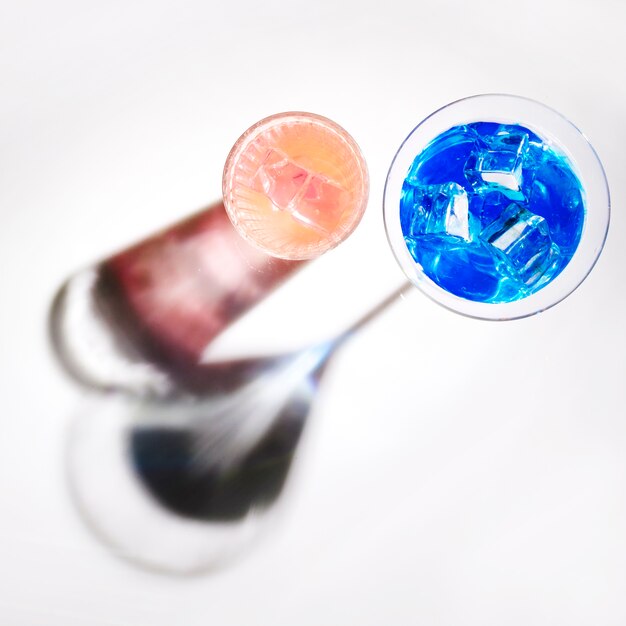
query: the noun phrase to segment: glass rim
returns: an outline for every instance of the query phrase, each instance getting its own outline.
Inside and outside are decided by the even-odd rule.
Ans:
[[[226,211],[234,227],[243,238],[258,249],[273,257],[288,260],[311,260],[336,247],[351,235],[359,224],[367,207],[370,185],[367,164],[360,148],[353,136],[344,128],[332,119],[316,113],[295,110],[276,113],[263,118],[252,125],[239,137],[230,150],[225,162],[222,178],[222,197]],[[233,191],[237,187],[236,172],[237,164],[247,147],[258,137],[274,129],[292,124],[309,124],[318,126],[341,142],[348,151],[359,176],[359,189],[355,196],[356,201],[349,218],[342,228],[313,244],[290,243],[277,245],[270,245],[261,237],[252,232],[249,225],[243,223],[238,214],[239,212]]]
[[[501,93],[489,93],[469,96],[451,102],[437,109],[417,124],[403,141],[393,157],[385,182],[383,197],[383,213],[386,236],[397,262],[414,285],[428,297],[449,310],[472,318],[497,321],[520,319],[545,311],[563,300],[579,287],[594,267],[604,247],[610,221],[610,193],[605,172],[597,153],[583,132],[566,117],[551,107],[527,97]],[[435,137],[456,125],[480,121],[485,122],[515,123],[525,126],[566,155],[579,178],[585,195],[585,214],[582,233],[576,251],[564,269],[550,282],[533,294],[511,302],[495,303],[474,301],[452,294],[438,285],[427,276],[409,253],[400,224],[400,203],[402,184],[414,159]]]

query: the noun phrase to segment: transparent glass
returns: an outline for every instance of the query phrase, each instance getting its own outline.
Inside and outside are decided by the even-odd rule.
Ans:
[[[314,258],[336,246],[353,232],[362,217],[368,200],[369,180],[365,160],[356,142],[342,127],[325,117],[304,112],[286,112],[265,118],[246,131],[234,145],[226,161],[223,179],[223,196],[226,209],[235,227],[245,239],[272,256],[295,260]]]
[[[387,177],[384,194],[384,220],[388,239],[393,252],[402,269],[412,282],[429,297],[446,308],[471,317],[492,320],[510,320],[536,314],[560,302],[579,286],[594,266],[602,250],[607,234],[610,217],[610,201],[608,185],[602,165],[595,151],[581,131],[559,113],[540,103],[523,97],[499,94],[488,94],[469,97],[449,104],[430,115],[413,130],[401,145],[393,160]],[[452,127],[474,122],[493,122],[505,124],[516,124],[526,127],[567,157],[580,181],[585,195],[586,209],[580,242],[572,258],[559,275],[539,290],[522,299],[503,303],[478,302],[455,295],[436,284],[413,259],[406,245],[400,222],[400,206],[403,183],[416,156],[422,152],[432,140]]]

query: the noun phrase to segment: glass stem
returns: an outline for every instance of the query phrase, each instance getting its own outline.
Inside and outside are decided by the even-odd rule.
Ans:
[[[410,281],[405,281],[397,288],[390,293],[340,333],[333,341],[335,349],[340,346],[351,337],[401,298],[404,293],[415,288]]]

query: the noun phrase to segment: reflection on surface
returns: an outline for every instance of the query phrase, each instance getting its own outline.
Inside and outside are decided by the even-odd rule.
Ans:
[[[290,355],[207,366],[207,378],[214,370],[215,380],[230,379],[229,391],[216,391],[201,397],[181,397],[175,400],[159,401],[113,393],[96,396],[74,421],[67,453],[70,485],[77,504],[92,529],[121,555],[145,566],[173,573],[191,573],[212,568],[238,553],[265,529],[284,486],[330,350],[328,343]],[[254,377],[244,376],[254,370]]]
[[[206,346],[227,327],[266,296],[303,264],[298,261],[288,261],[272,257],[249,244],[235,231],[221,202],[188,219],[71,277],[58,292],[51,311],[50,329],[53,346],[59,361],[75,381],[91,388],[122,389],[130,392],[164,396],[183,390],[201,392],[205,374],[197,369]]]
[[[196,380],[203,394],[180,393],[163,398],[111,392],[94,395],[90,406],[86,406],[74,422],[67,452],[70,484],[76,503],[91,528],[122,556],[152,569],[181,574],[199,572],[220,565],[250,544],[266,526],[279,502],[308,415],[315,400],[320,379],[331,356],[347,339],[398,299],[409,286],[406,282],[331,341],[287,355],[199,365]]]

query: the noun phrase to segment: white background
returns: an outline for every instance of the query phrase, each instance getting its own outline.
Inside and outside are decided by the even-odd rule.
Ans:
[[[179,2],[120,0],[103,2],[2,0],[0,16],[0,624],[10,626],[196,626],[436,625],[441,626],[623,626],[626,622],[626,311],[625,268],[626,6],[621,0],[344,2]],[[403,280],[383,237],[381,202],[384,177],[398,144],[424,116],[453,99],[480,92],[510,92],[538,99],[563,113],[585,132],[604,162],[612,192],[613,220],[605,252],[588,280],[560,306],[534,318],[508,323],[476,322],[448,312],[415,292],[353,340],[332,365],[306,435],[282,523],[250,555],[212,575],[183,579],[147,573],[115,557],[84,527],[68,495],[64,474],[64,446],[71,415],[81,403],[81,393],[57,367],[47,345],[45,318],[54,289],[71,272],[219,198],[223,160],[239,134],[259,118],[283,110],[309,110],[341,123],[359,142],[371,168],[371,201],[364,220],[350,240],[309,267],[265,308],[264,336],[284,342],[285,318],[299,321],[294,338],[334,329]]]

